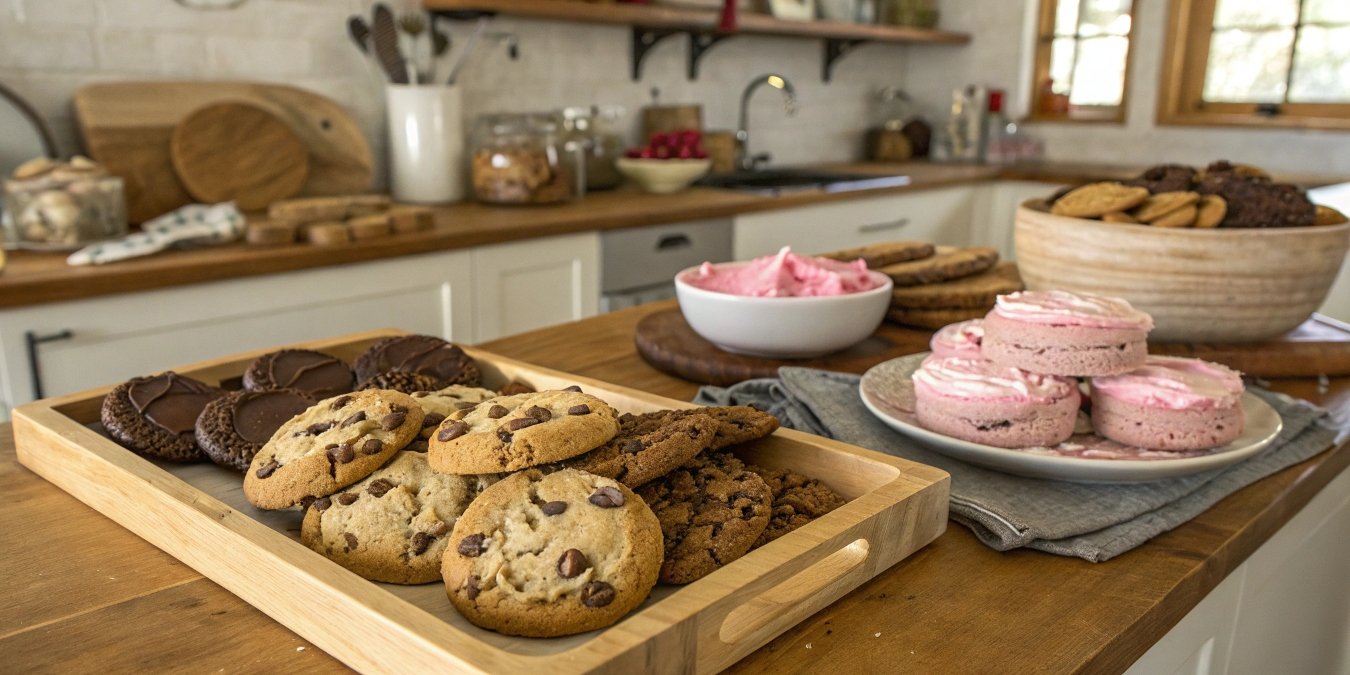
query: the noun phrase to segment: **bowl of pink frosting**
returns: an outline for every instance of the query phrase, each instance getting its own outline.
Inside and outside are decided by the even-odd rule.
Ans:
[[[843,350],[869,337],[882,322],[891,300],[892,280],[884,274],[868,269],[862,260],[845,262],[796,254],[786,247],[773,255],[740,262],[708,263],[681,271],[675,276],[676,291],[682,313],[693,330],[722,350],[734,353],[775,358],[808,358]]]

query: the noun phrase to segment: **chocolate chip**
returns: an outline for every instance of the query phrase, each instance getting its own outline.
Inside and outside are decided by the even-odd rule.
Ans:
[[[641,452],[644,448],[643,443],[637,439],[631,439],[624,442],[621,446],[621,450],[626,453],[636,453]]]
[[[300,504],[302,511],[306,511],[313,505],[317,498],[313,496],[306,496],[301,498]]]
[[[531,417],[512,419],[507,425],[508,429],[512,431],[516,431],[539,424],[541,420]]]
[[[351,396],[344,395],[334,401],[330,406],[330,410],[336,411],[344,407],[351,402],[352,398]]]
[[[346,551],[349,552],[358,547],[358,541],[356,536],[350,533],[344,533],[343,536],[346,543]],[[584,601],[584,589],[583,591],[583,603]]]
[[[424,532],[417,532],[412,539],[412,555],[419,555],[426,551],[432,541],[432,537]]]
[[[454,404],[454,407],[458,410],[471,410],[477,407],[478,403],[463,401],[459,401]]]
[[[434,537],[438,537],[443,536],[449,532],[451,528],[449,524],[443,521],[438,521],[427,530],[429,534]]]
[[[313,501],[313,506],[318,512],[322,512],[331,507],[332,501],[330,497],[323,497]]]
[[[325,422],[322,422],[311,424],[306,430],[309,435],[318,435],[332,428],[336,423],[332,421]]]
[[[540,508],[543,513],[550,516],[561,514],[567,509],[567,503],[563,501],[551,501],[543,504]]]
[[[407,413],[407,408],[400,404],[394,403],[389,405],[390,413]]]
[[[345,492],[338,495],[336,499],[339,504],[344,506],[348,506],[356,502],[359,496],[357,493]]]
[[[370,438],[363,443],[361,451],[366,455],[372,455],[379,454],[383,448],[383,443],[378,439]]]
[[[499,419],[509,414],[509,410],[503,406],[494,404],[492,407],[490,407],[487,414],[490,419]]]
[[[472,534],[463,538],[458,545],[457,550],[460,555],[467,557],[478,557],[483,552],[484,548],[485,535],[481,534]]]
[[[499,429],[497,432],[497,436],[500,442],[505,444],[509,444],[512,442],[513,438],[512,434],[503,429]]]
[[[330,446],[327,452],[327,456],[332,463],[341,464],[345,464],[351,462],[355,457],[354,450],[351,445],[345,443],[341,445]]]
[[[422,425],[422,428],[437,426],[446,418],[444,414],[433,412],[425,415]]]
[[[367,490],[371,495],[378,498],[383,496],[396,485],[386,479],[381,478],[373,481],[368,485]]]
[[[561,391],[580,393],[582,391],[579,385],[572,385],[565,388]]]
[[[406,411],[396,411],[388,414],[381,418],[380,423],[381,428],[387,431],[395,429],[401,426],[404,422],[406,418]]]
[[[462,421],[458,421],[440,430],[437,435],[438,440],[444,442],[453,440],[466,434],[469,429],[469,425]]]
[[[567,411],[568,415],[585,415],[590,413],[591,411],[588,405],[584,404],[579,404],[569,408]]]
[[[549,410],[539,406],[532,406],[524,413],[527,417],[535,419],[541,422],[549,421],[553,416]]]
[[[584,585],[581,592],[581,601],[585,606],[595,608],[607,606],[615,599],[616,592],[613,586],[607,582],[599,581],[591,581]]]
[[[561,576],[568,579],[573,578],[585,571],[589,564],[587,559],[583,553],[577,549],[573,548],[565,551],[560,558],[557,564],[558,571]]]
[[[477,575],[470,575],[466,581],[465,588],[467,597],[471,600],[475,600],[481,592],[479,585],[480,581],[480,577]]]
[[[587,500],[592,504],[604,508],[613,508],[623,506],[625,502],[624,496],[617,488],[610,486],[602,486],[595,491]]]
[[[257,478],[263,479],[268,477],[274,473],[280,466],[276,460],[270,460],[256,471]]]
[[[340,427],[345,428],[365,420],[367,416],[365,411],[358,411],[342,421]]]

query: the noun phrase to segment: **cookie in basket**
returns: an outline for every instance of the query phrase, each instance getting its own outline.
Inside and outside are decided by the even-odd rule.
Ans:
[[[352,391],[356,380],[353,371],[346,363],[335,357],[318,351],[302,349],[285,349],[262,355],[252,363],[243,375],[243,387],[250,390],[298,389],[317,400],[323,399]]]
[[[1097,182],[1076,188],[1054,202],[1050,212],[1057,215],[1082,218],[1098,218],[1109,212],[1127,211],[1141,204],[1150,194],[1149,189],[1144,187],[1130,186],[1114,182]]]
[[[619,429],[617,412],[599,398],[577,391],[545,391],[535,393],[496,397],[480,403],[474,408],[458,410],[446,417],[429,440],[428,453],[431,466],[438,471],[455,474],[479,474],[512,471],[571,458],[596,448],[613,438]]]
[[[216,464],[242,471],[247,470],[256,454],[282,425],[314,404],[316,400],[305,392],[295,389],[270,389],[259,391],[244,390],[229,392],[209,402],[198,417],[195,424],[195,437],[203,452]]]
[[[627,413],[620,418],[620,425],[630,433],[641,435],[655,432],[672,422],[692,416],[711,416],[717,423],[717,429],[709,449],[716,450],[747,442],[770,435],[781,426],[778,418],[771,414],[749,406],[712,406],[673,410],[666,410],[639,414]]]
[[[613,439],[597,448],[560,464],[565,468],[573,468],[620,481],[631,488],[636,488],[675,470],[708,448],[714,442],[719,423],[709,415],[696,414],[669,418],[655,426],[640,423],[634,415],[621,418],[619,432]]]
[[[474,625],[511,635],[550,637],[574,634],[610,626],[643,602],[655,584],[662,559],[661,527],[651,510],[626,487],[616,481],[575,470],[564,470],[549,474],[530,469],[510,475],[482,492],[455,524],[442,569],[448,597],[457,610]]]
[[[769,487],[772,494],[772,506],[768,525],[752,547],[756,548],[776,539],[843,505],[845,500],[822,482],[787,469],[769,469],[747,464],[747,469],[759,476]]]
[[[431,375],[419,372],[394,370],[379,373],[358,383],[355,390],[380,389],[386,389],[408,394],[437,388],[439,381]]]
[[[681,468],[638,489],[638,494],[654,512],[661,526],[665,552],[659,578],[664,583],[681,584],[693,582],[744,555],[762,535],[769,523],[773,499],[772,492],[766,483],[729,452],[713,452],[702,454]]]
[[[306,511],[301,529],[301,543],[366,579],[398,584],[421,584],[440,580],[442,559],[454,524],[477,495],[496,479],[492,476],[453,476],[431,471],[423,454],[401,450],[390,462],[359,482],[340,492],[314,500]]]
[[[484,388],[461,385],[451,385],[440,389],[428,391],[416,391],[411,394],[425,412],[422,430],[408,449],[419,452],[427,452],[427,442],[441,422],[450,414],[458,410],[474,408],[479,403],[498,396],[496,392]]]
[[[125,447],[145,456],[177,462],[190,462],[204,460],[205,456],[197,444],[194,433],[196,419],[208,403],[224,394],[222,390],[170,370],[154,376],[134,378],[112,389],[104,398],[100,413],[101,424],[111,437]]]
[[[329,495],[368,476],[418,435],[424,412],[409,395],[389,390],[364,390],[321,401],[284,424],[255,456],[244,478],[244,494],[250,503],[260,508],[281,509],[298,504],[307,497],[320,497]]]
[[[390,371],[410,371],[428,374],[436,379],[435,388],[458,384],[476,386],[480,383],[481,373],[475,362],[459,347],[438,337],[425,335],[402,335],[382,339],[373,344],[356,359],[354,367],[358,380],[365,381],[378,374]]]

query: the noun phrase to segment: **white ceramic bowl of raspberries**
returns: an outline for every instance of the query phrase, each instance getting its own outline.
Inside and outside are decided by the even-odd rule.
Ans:
[[[617,170],[647,193],[668,194],[684,190],[710,170],[712,163],[701,145],[703,135],[693,129],[673,132],[653,134],[648,144],[642,147],[629,149],[624,156],[616,161]]]

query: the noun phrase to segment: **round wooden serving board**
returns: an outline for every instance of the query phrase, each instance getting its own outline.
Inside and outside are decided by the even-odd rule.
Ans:
[[[845,350],[819,357],[803,359],[778,359],[735,354],[723,351],[693,331],[677,307],[645,316],[635,327],[635,344],[640,355],[655,368],[676,376],[699,383],[724,386],[750,379],[776,376],[779,366],[795,366],[853,372],[862,372],[876,363],[899,356],[928,350],[931,332],[906,328],[885,323],[869,338]]]
[[[197,200],[211,204],[233,200],[242,211],[264,209],[274,201],[296,196],[304,185],[309,172],[309,159],[306,149],[295,132],[283,121],[263,108],[244,102],[222,102],[208,105],[194,111],[176,125],[171,138],[171,157],[175,170],[189,193]]]

